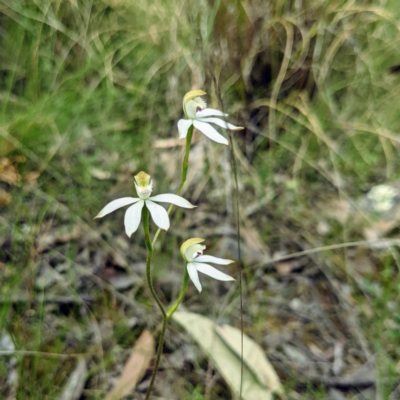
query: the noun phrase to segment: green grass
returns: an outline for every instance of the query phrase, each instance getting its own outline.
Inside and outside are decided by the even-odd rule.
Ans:
[[[256,268],[267,258],[260,253],[293,252],[365,239],[365,229],[386,218],[364,209],[360,201],[375,184],[398,182],[400,75],[389,70],[400,61],[398,54],[400,17],[396,1],[318,1],[228,2],[131,1],[127,0],[42,1],[0,0],[0,157],[7,159],[22,178],[14,184],[5,183],[0,166],[0,189],[12,195],[10,204],[0,204],[0,269],[1,279],[0,330],[10,334],[18,350],[38,353],[17,355],[17,398],[57,398],[75,364],[73,357],[50,358],[42,353],[85,354],[89,369],[84,398],[102,398],[142,329],[156,329],[160,318],[142,282],[145,253],[140,229],[129,242],[121,230],[122,211],[107,219],[93,221],[93,217],[112,198],[134,195],[133,175],[142,169],[153,175],[158,194],[176,189],[182,148],[157,148],[163,139],[177,139],[176,123],[182,116],[181,97],[193,87],[205,89],[209,105],[217,109],[219,92],[233,121],[247,128],[236,134],[245,271],[245,330],[269,350],[262,339],[272,331],[292,333],[294,320],[301,321],[297,339],[306,347],[316,341],[326,352],[338,338],[314,315],[306,322],[286,308],[294,297],[306,303],[316,300],[306,288],[315,287],[323,311],[345,338],[345,372],[375,356],[380,398],[387,398],[398,375],[399,269],[397,249],[352,247],[314,254],[286,280],[276,270]],[[190,159],[196,174],[184,193],[188,199],[195,195],[199,208],[192,214],[176,211],[169,235],[160,237],[154,268],[155,285],[165,303],[176,294],[183,264],[177,249],[190,236],[206,237],[210,250],[236,254],[228,236],[221,234],[226,223],[234,227],[234,216],[230,210],[228,158],[217,145],[200,138],[205,154]],[[238,325],[237,291],[223,292],[207,279],[201,297],[190,287],[185,304],[192,311],[225,318],[232,325]],[[160,386],[182,376],[167,389],[183,398],[203,399],[207,383],[203,366],[189,363],[178,369],[164,369],[160,375]],[[275,365],[289,391],[297,391],[304,398],[324,398],[327,387],[299,386],[296,371],[287,376],[278,358]],[[71,296],[76,300],[64,306],[40,300],[43,292],[36,283],[46,270],[53,282],[44,288],[46,297]],[[132,287],[120,291],[106,283],[112,274],[125,270],[133,277]],[[5,391],[11,357],[0,358],[0,384]],[[337,217],[338,200],[351,203],[351,214],[345,221]],[[367,273],[353,269],[351,262],[363,263],[366,257],[374,267]],[[179,347],[170,336],[165,352],[170,355]],[[224,384],[217,379],[215,393],[227,393]],[[383,236],[398,237],[397,223]],[[80,297],[89,294],[93,300],[85,305]],[[125,322],[135,317],[138,323],[131,328]],[[320,223],[328,224],[328,231],[321,234]],[[27,296],[17,303],[13,297]],[[276,287],[268,279],[277,280]]]

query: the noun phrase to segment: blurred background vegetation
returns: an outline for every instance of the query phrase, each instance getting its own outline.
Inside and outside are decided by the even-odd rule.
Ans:
[[[308,399],[399,399],[400,289],[398,244],[400,215],[399,118],[400,90],[400,10],[397,0],[201,0],[194,2],[175,0],[0,0],[0,333],[0,384],[5,399],[57,399],[76,364],[76,354],[84,354],[88,372],[80,399],[100,399],[111,388],[140,333],[146,328],[154,332],[161,318],[144,285],[145,250],[140,229],[129,241],[122,229],[123,211],[101,221],[92,218],[113,198],[134,195],[133,175],[142,169],[153,176],[156,193],[174,192],[179,182],[182,142],[177,139],[177,122],[182,116],[182,96],[193,88],[205,89],[209,106],[229,111],[231,122],[246,127],[234,135],[239,185],[245,332],[263,347],[292,399]],[[183,268],[178,246],[189,237],[205,237],[211,254],[237,259],[236,225],[232,199],[233,185],[228,150],[195,133],[188,181],[183,195],[199,207],[193,212],[175,211],[170,232],[159,240],[153,271],[157,291],[166,305],[177,295]],[[178,326],[170,325],[156,391],[166,399],[227,399],[232,397],[219,374]],[[205,279],[203,294],[190,287],[183,306],[217,321],[239,327],[238,287]],[[140,398],[148,383],[150,367],[132,398]],[[238,274],[238,262],[229,273]],[[3,353],[15,349],[12,357]]]

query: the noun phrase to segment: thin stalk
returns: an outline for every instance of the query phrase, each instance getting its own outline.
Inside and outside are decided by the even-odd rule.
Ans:
[[[244,331],[243,310],[243,278],[242,274],[241,251],[241,245],[240,241],[241,237],[240,220],[239,188],[238,184],[237,167],[235,154],[234,147],[233,135],[229,132],[230,155],[231,163],[234,177],[235,187],[234,195],[235,199],[235,216],[237,227],[237,246],[238,250],[239,272],[239,287],[240,309],[241,342],[241,352],[240,359],[241,361],[240,378],[239,399],[242,399],[244,369],[243,349],[244,345],[243,333]]]
[[[185,295],[188,284],[189,277],[186,267],[185,269],[184,278],[180,292],[178,298],[169,309],[165,316],[163,313],[163,318],[158,348],[156,356],[156,360],[155,365],[149,386],[147,391],[145,400],[148,400],[152,390],[162,354],[162,350],[168,321],[177,309],[181,303]]]
[[[193,125],[191,125],[188,130],[186,138],[185,154],[183,159],[182,166],[182,171],[180,184],[176,193],[178,195],[180,195],[182,189],[186,181],[189,163],[189,157],[191,142],[193,134],[193,129],[194,129]],[[161,229],[158,229],[154,237],[152,243],[153,247],[158,238],[161,231]],[[171,212],[175,205],[171,204],[168,209],[168,216]]]
[[[160,334],[160,340],[159,338],[158,348],[156,356],[156,360],[151,379],[146,395],[145,400],[148,400],[150,396],[158,370],[160,361],[161,359],[162,352],[165,336],[166,329],[168,321],[168,317],[167,316],[163,316],[162,327]]]
[[[166,317],[166,313],[164,308],[162,304],[155,291],[152,280],[151,273],[151,263],[153,252],[153,248],[152,243],[150,238],[149,227],[149,212],[145,204],[142,210],[142,219],[144,231],[145,241],[146,246],[147,250],[146,267],[146,277],[147,281],[150,291],[160,310],[164,318]]]
[[[242,399],[243,386],[244,366],[243,349],[244,351],[244,332],[243,309],[243,284],[241,252],[241,246],[240,211],[238,179],[237,166],[233,136],[232,132],[228,130],[228,135],[231,167],[234,176],[235,188],[233,193],[235,208],[235,214],[237,233],[238,262],[239,266],[239,287],[240,309],[241,342],[241,350],[240,359],[241,363],[240,374],[240,378],[239,399]],[[223,102],[219,86],[214,74],[213,78],[215,85],[218,99],[221,106],[221,110],[224,111]]]
[[[154,384],[155,378],[157,374],[162,351],[167,323],[168,319],[164,308],[162,304],[155,291],[152,280],[151,275],[151,263],[153,252],[153,248],[150,236],[149,227],[149,212],[145,204],[142,210],[142,219],[144,231],[145,241],[146,246],[147,250],[146,267],[146,276],[148,285],[153,298],[156,302],[161,311],[163,320],[162,325],[162,330],[160,336],[158,347],[155,367],[154,367],[151,379],[146,395],[146,400],[148,400]]]
[[[189,275],[186,267],[185,265],[184,272],[184,276],[182,286],[179,295],[177,299],[171,306],[167,312],[166,314],[167,316],[168,321],[177,309],[183,300],[184,296],[186,292],[189,279]]]

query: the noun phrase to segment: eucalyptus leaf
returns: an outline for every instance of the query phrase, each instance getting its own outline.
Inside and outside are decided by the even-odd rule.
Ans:
[[[273,367],[267,359],[263,350],[258,344],[246,335],[244,333],[243,338],[243,360],[245,364],[258,380],[261,384],[269,388],[273,392],[278,393],[282,393],[282,387],[279,379]],[[241,352],[241,331],[238,329],[228,325],[215,326],[216,332],[225,343],[238,357],[240,360]]]
[[[197,343],[212,360],[215,366],[231,390],[235,397],[239,397],[241,377],[241,361],[240,357],[241,349],[241,331],[228,325],[219,326],[208,318],[198,314],[186,312],[178,311],[173,314],[173,319],[184,328]],[[244,359],[243,372],[242,395],[243,400],[273,400],[273,394],[282,394],[283,390],[278,377],[272,366],[268,361],[261,347],[255,343],[252,339],[243,334],[243,361]]]

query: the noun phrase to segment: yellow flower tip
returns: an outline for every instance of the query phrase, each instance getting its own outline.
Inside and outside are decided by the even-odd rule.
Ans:
[[[194,118],[195,116],[196,111],[198,108],[203,109],[206,107],[206,103],[199,97],[207,94],[202,90],[194,90],[187,93],[186,94],[183,99],[183,109],[186,116],[186,117],[190,118]]]
[[[190,100],[200,96],[206,95],[207,93],[202,90],[195,90],[191,91],[188,91],[190,92],[186,93],[183,99],[183,104],[185,104]]]
[[[152,183],[151,176],[144,172],[145,171],[140,171],[134,178],[135,180],[135,184],[137,195],[138,193],[139,198],[145,200],[149,198],[152,192]]]
[[[151,183],[151,176],[146,173],[143,171],[134,176],[135,182],[139,187],[146,187],[150,185]]]
[[[187,240],[181,245],[180,250],[180,251],[184,259],[186,260],[187,258],[185,254],[186,250],[191,246],[201,243],[205,241],[205,239],[199,238],[192,238]]]

